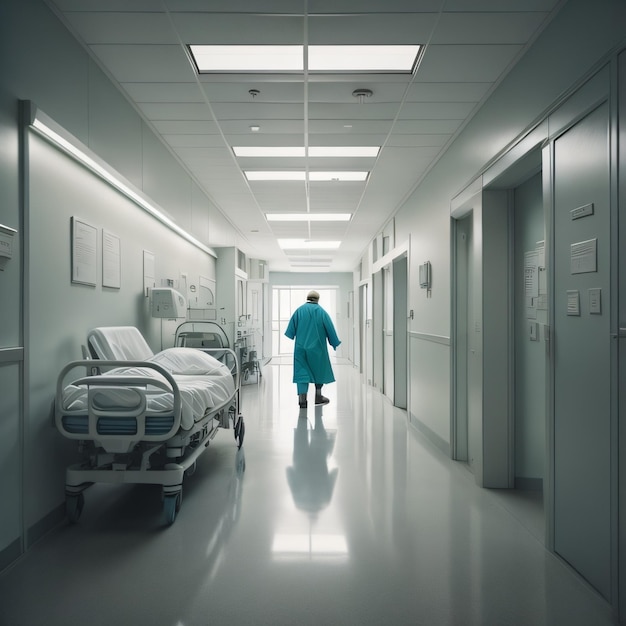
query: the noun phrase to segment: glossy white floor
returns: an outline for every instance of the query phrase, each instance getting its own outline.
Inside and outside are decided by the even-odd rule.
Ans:
[[[358,373],[347,363],[335,364],[337,383],[324,388],[332,403],[300,415],[289,360],[265,366],[260,385],[245,385],[241,404],[247,423],[244,474],[238,474],[233,431],[221,431],[200,459],[196,473],[186,480],[183,506],[173,527],[161,526],[160,491],[157,487],[96,485],[87,492],[85,509],[79,524],[62,526],[32,548],[18,563],[0,576],[0,624],[4,626],[162,626],[330,624],[457,626],[600,626],[612,623],[606,604],[542,545],[540,526],[533,518],[513,515],[516,499],[477,488],[466,468],[449,460],[406,425],[406,417],[377,393],[362,385]]]

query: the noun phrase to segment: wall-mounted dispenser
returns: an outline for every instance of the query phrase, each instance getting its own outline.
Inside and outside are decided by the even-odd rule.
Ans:
[[[0,224],[0,271],[3,271],[6,264],[13,256],[13,247],[14,237],[18,231],[14,229]]]
[[[431,289],[431,262],[427,261],[419,266],[419,279],[420,287],[424,289]]]
[[[155,288],[151,290],[152,304],[152,317],[172,319],[186,317],[186,300],[182,294],[171,288]]]

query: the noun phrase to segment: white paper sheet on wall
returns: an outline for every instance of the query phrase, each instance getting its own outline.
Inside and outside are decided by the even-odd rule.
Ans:
[[[72,217],[72,240],[71,244],[72,274],[71,278],[72,282],[93,286],[96,286],[97,274],[97,228],[75,217]]]
[[[121,245],[120,238],[107,231],[103,230],[102,235],[102,287],[115,288],[119,289],[121,286]]]

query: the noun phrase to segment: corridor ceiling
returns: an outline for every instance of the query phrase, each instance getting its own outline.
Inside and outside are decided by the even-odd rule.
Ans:
[[[503,77],[508,73],[563,3],[558,0],[56,0],[47,2],[118,87],[241,235],[240,248],[250,257],[266,260],[272,271],[352,271],[373,238],[379,233]],[[414,70],[407,73],[385,73],[243,72],[198,73],[189,51],[189,45],[230,45],[323,45],[422,45]],[[232,147],[296,147],[381,146],[377,157],[281,157],[235,156]],[[312,179],[315,172],[368,171],[365,181],[254,181],[244,171],[306,171]],[[308,213],[352,213],[350,222],[267,221],[266,213]],[[342,242],[337,249],[280,249],[278,239]],[[370,90],[372,95],[354,96],[354,91]]]

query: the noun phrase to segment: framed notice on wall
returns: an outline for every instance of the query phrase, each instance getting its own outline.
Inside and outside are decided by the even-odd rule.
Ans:
[[[102,283],[103,287],[120,289],[121,285],[121,247],[120,238],[107,231],[103,230],[102,235]]]
[[[97,228],[75,217],[71,217],[71,278],[72,282],[92,286],[96,286],[97,276]]]

